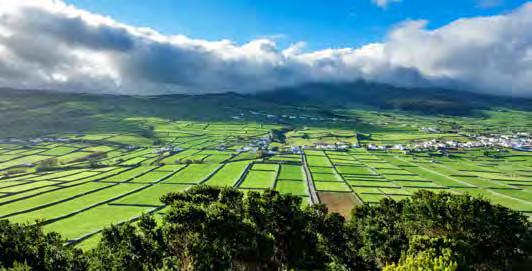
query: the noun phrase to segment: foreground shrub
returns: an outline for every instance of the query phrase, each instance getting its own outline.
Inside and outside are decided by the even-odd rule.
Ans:
[[[80,250],[65,246],[65,241],[58,233],[44,233],[39,226],[33,225],[26,225],[12,224],[5,220],[0,220],[0,267],[15,270],[24,270],[29,266],[36,270],[85,270],[87,265],[86,259]]]
[[[398,202],[385,199],[375,206],[365,205],[354,209],[351,223],[362,239],[361,255],[368,261],[374,261],[375,265],[382,267],[389,263],[399,261],[405,255],[430,250],[441,251],[445,248],[460,256],[456,259],[461,270],[475,269],[492,269],[497,270],[508,269],[510,264],[517,262],[530,254],[531,236],[530,228],[531,224],[525,216],[516,211],[497,205],[492,205],[488,201],[467,195],[459,195],[448,193],[434,193],[427,191],[421,191],[414,194],[411,198]]]
[[[64,245],[64,240],[58,234],[42,232],[38,226],[10,224],[6,221],[0,221],[0,270],[153,270],[395,270],[439,270],[443,271],[466,270],[508,270],[530,253],[531,238],[530,223],[519,213],[470,196],[445,193],[417,192],[409,199],[400,201],[384,200],[377,205],[367,205],[356,207],[349,222],[337,213],[329,213],[324,205],[302,207],[302,198],[271,191],[245,193],[233,188],[220,188],[204,186],[195,186],[184,192],[166,194],[161,200],[168,206],[161,221],[157,222],[153,216],[144,215],[137,221],[111,227],[103,230],[101,241],[95,249],[86,253]]]
[[[412,256],[408,256],[400,261],[398,264],[394,264],[388,265],[383,268],[383,271],[453,271],[458,270],[458,264],[451,259],[450,254],[452,254],[448,251],[441,255],[437,255],[427,252],[422,252],[418,254]]]

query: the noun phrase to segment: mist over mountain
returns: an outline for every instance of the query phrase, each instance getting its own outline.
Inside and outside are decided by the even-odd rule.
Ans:
[[[262,38],[239,44],[229,40],[212,41],[180,35],[166,35],[151,29],[133,26],[57,1],[36,1],[0,0],[0,85],[7,87],[102,93],[151,95],[156,94],[185,93],[191,94],[228,92],[254,93],[261,89],[280,88],[312,83],[343,83],[356,81],[361,79],[403,87],[439,87],[516,97],[532,97],[532,31],[532,3],[525,3],[519,8],[504,14],[486,17],[463,18],[435,29],[429,29],[427,20],[407,20],[393,27],[383,41],[354,48],[325,49],[317,51],[305,51],[305,42],[300,42],[286,48],[279,47],[273,39]]]
[[[67,103],[71,101],[89,101],[97,108],[104,111],[149,111],[156,115],[163,113],[169,117],[188,115],[194,118],[202,116],[201,111],[214,112],[210,118],[218,115],[237,114],[243,110],[258,110],[262,108],[276,108],[278,112],[283,105],[295,108],[312,108],[316,110],[359,109],[365,108],[372,109],[393,110],[416,113],[426,115],[435,115],[439,114],[463,116],[479,114],[480,110],[506,109],[532,111],[532,99],[481,94],[457,90],[438,88],[406,88],[364,81],[358,81],[349,83],[312,83],[295,86],[261,90],[254,93],[239,93],[235,92],[213,93],[144,95],[76,93],[54,90],[37,90],[0,88],[0,96],[21,101],[26,99],[34,101],[47,101],[46,105],[57,103]]]

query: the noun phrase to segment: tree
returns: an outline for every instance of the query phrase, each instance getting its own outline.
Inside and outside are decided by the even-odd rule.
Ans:
[[[448,253],[446,253],[443,255],[436,255],[426,252],[422,252],[415,255],[411,255],[406,257],[396,264],[391,264],[384,267],[382,271],[421,271],[419,270],[428,271],[453,271],[458,270],[458,264],[452,260]]]
[[[45,171],[53,170],[59,166],[59,163],[57,159],[55,158],[48,158],[38,163],[37,168],[36,166],[36,171],[40,172]]]
[[[432,237],[444,237],[455,240],[459,240],[470,246],[471,255],[467,258],[468,264],[472,266],[482,265],[493,266],[504,270],[511,261],[516,261],[528,255],[532,241],[532,235],[529,229],[532,225],[524,215],[518,212],[499,205],[494,205],[485,200],[467,195],[457,195],[449,193],[434,193],[427,191],[420,191],[405,202],[402,215],[405,232],[409,235],[424,235]]]
[[[7,269],[0,266],[0,271],[31,271],[32,269],[31,267],[26,264],[22,264],[18,262],[15,262],[11,268],[7,268]]]
[[[173,206],[165,217],[165,238],[168,242],[168,250],[170,254],[176,257],[182,269],[187,270],[216,270],[239,269],[252,270],[266,268],[273,253],[272,239],[267,235],[256,230],[256,225],[245,219],[242,204],[243,193],[231,188],[218,188],[203,186],[197,186],[186,192],[180,193],[172,193],[163,197],[163,201]]]
[[[325,205],[314,205],[310,207],[311,211],[310,222],[316,227],[316,231],[319,235],[319,247],[331,261],[327,268],[333,270],[370,270],[371,265],[364,261],[359,252],[361,247],[360,237],[346,222],[344,217],[337,213],[329,213]]]
[[[203,186],[196,186],[185,192],[171,193],[163,197],[163,202],[172,206],[164,222],[170,235],[165,238],[171,242],[172,255],[177,255],[184,269],[186,265],[191,269],[215,268],[270,269],[325,269],[330,265],[352,269],[362,266],[362,258],[358,256],[358,238],[354,237],[355,231],[348,231],[344,218],[336,214],[329,214],[323,205],[302,208],[302,198],[295,196],[281,194],[275,191],[268,190],[261,193],[249,192],[245,195],[234,188],[219,188]]]
[[[245,200],[245,208],[246,214],[252,222],[256,225],[259,232],[272,236],[274,241],[274,253],[272,263],[276,268],[287,269],[321,269],[325,266],[320,265],[326,262],[326,256],[317,248],[318,244],[318,239],[315,229],[311,224],[309,218],[309,212],[301,207],[301,198],[296,196],[288,195],[282,195],[276,191],[266,190],[261,194],[254,192],[249,192]]]
[[[144,215],[137,221],[114,226],[103,230],[101,241],[95,249],[87,253],[63,244],[65,240],[56,233],[43,233],[38,225],[19,225],[0,220],[0,270],[198,270],[372,270],[383,269],[388,271],[431,270],[451,271],[458,270],[508,270],[531,251],[531,225],[525,215],[471,196],[421,191],[402,201],[384,199],[377,205],[364,205],[354,208],[350,221],[335,213],[329,213],[325,205],[302,206],[302,198],[270,190],[244,193],[234,188],[223,188],[197,185],[184,192],[170,193],[160,198],[167,207],[162,223],[157,223],[153,216]]]
[[[400,226],[399,221],[400,221],[404,202],[399,202],[389,199],[382,199],[378,206],[365,205],[357,207],[353,210],[350,223],[350,227],[360,236],[362,245],[360,252],[365,261],[372,263],[373,266],[382,267],[391,262],[396,262],[400,259],[402,251],[408,249],[408,237]]]
[[[182,202],[176,204],[165,217],[165,221],[169,222],[165,228],[166,239],[168,243],[168,250],[170,254],[176,256],[183,270],[203,270],[254,269],[266,265],[272,253],[271,246],[271,239],[267,236],[256,231],[254,225],[245,221],[240,214],[236,213],[227,205],[217,202],[207,205],[202,205]]]
[[[439,253],[445,249],[457,252],[455,258],[461,270],[475,269],[492,270],[508,269],[509,265],[522,259],[531,252],[530,247],[532,243],[531,224],[523,214],[498,205],[493,205],[485,200],[466,195],[459,195],[448,193],[433,193],[429,191],[418,191],[411,198],[398,202],[390,200],[383,200],[376,206],[365,205],[354,209],[351,223],[362,239],[361,255],[368,261],[373,259],[377,267],[383,267],[388,263],[397,262],[401,257],[406,255],[411,256],[420,251],[434,250]]]
[[[122,225],[112,226],[106,229],[102,233],[102,238],[100,243],[94,250],[90,252],[91,265],[91,270],[154,270],[162,267],[162,261],[165,249],[165,244],[163,239],[161,230],[151,216],[143,215],[137,224],[127,223]]]
[[[417,236],[411,236],[408,250],[403,255],[403,261],[405,257],[414,257],[419,254],[428,254],[435,258],[442,255],[445,256],[446,262],[451,262],[455,263],[463,269],[468,269],[468,264],[467,259],[471,257],[471,247],[465,242],[461,240],[456,240],[445,237],[431,237],[423,235],[419,235]]]
[[[85,270],[87,266],[86,258],[81,251],[64,245],[65,241],[58,233],[44,233],[38,225],[29,225],[13,224],[5,220],[0,220],[0,266],[12,270],[25,270],[28,266],[35,270]]]

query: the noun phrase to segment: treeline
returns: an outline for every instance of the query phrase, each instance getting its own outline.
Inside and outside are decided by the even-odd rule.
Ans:
[[[95,249],[85,252],[64,244],[65,240],[57,233],[43,233],[39,226],[11,224],[7,221],[0,221],[0,269],[11,270],[381,270],[504,270],[517,269],[530,254],[532,242],[531,223],[521,213],[466,195],[421,191],[403,201],[383,200],[377,205],[356,206],[348,220],[336,213],[329,213],[324,205],[304,206],[301,198],[272,191],[243,193],[237,189],[196,186],[185,192],[171,193],[161,199],[169,206],[161,222],[151,216],[142,216],[139,221],[108,228],[102,232],[102,240]]]

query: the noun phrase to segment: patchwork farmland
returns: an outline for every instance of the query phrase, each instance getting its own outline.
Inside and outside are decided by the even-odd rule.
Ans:
[[[144,119],[150,126],[150,134],[144,136],[128,132],[111,134],[94,132],[79,134],[64,134],[47,139],[0,144],[0,219],[8,219],[15,222],[40,223],[47,230],[57,231],[67,238],[72,245],[88,248],[95,244],[102,228],[113,224],[134,220],[144,213],[160,214],[166,208],[159,199],[165,193],[182,191],[199,184],[237,187],[244,191],[259,191],[271,189],[304,197],[304,204],[322,202],[332,210],[347,215],[354,206],[365,203],[374,204],[385,198],[401,200],[418,190],[447,191],[476,195],[532,216],[532,155],[526,152],[508,151],[497,158],[488,157],[475,150],[454,152],[449,156],[439,156],[428,153],[405,154],[401,152],[369,151],[364,148],[348,148],[344,150],[325,150],[310,147],[289,151],[264,152],[264,145],[292,146],[293,142],[301,141],[305,144],[315,144],[320,141],[321,130],[308,131],[312,136],[307,139],[298,139],[302,132],[291,132],[286,142],[270,142],[271,130],[280,127],[253,123],[237,124],[170,121],[155,119]],[[324,134],[322,138],[340,140],[342,135],[352,144],[358,144],[354,132],[335,131],[336,135]]]

